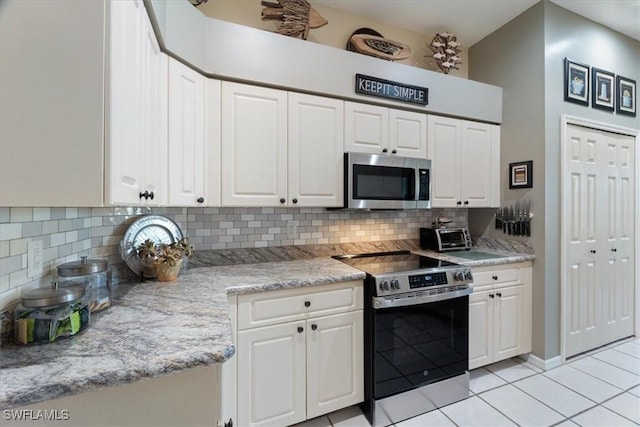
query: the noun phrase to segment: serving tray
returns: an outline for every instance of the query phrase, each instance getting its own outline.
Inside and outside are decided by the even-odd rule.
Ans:
[[[145,278],[156,278],[155,272],[149,267],[143,264],[137,254],[136,248],[147,239],[151,240],[156,244],[171,244],[176,242],[183,238],[183,234],[179,226],[172,220],[163,216],[157,215],[145,215],[133,222],[127,230],[120,245],[121,256],[126,264],[135,274],[139,276],[143,274]]]

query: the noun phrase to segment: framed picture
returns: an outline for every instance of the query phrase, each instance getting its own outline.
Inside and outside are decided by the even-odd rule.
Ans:
[[[532,188],[532,171],[533,161],[525,161],[523,162],[510,163],[509,167],[510,177],[509,189],[526,188]]]
[[[616,78],[616,113],[621,114],[636,116],[636,81],[624,77],[618,76]]]
[[[583,64],[578,63],[565,58],[564,61],[564,99],[563,100],[589,106],[590,71],[588,66]]]
[[[591,90],[592,94],[592,107],[614,112],[614,102],[616,90],[615,87],[615,76],[613,73],[593,67],[592,68],[592,86]]]

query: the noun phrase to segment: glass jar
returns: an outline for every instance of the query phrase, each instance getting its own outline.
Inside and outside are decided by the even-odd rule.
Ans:
[[[111,306],[111,271],[109,270],[107,261],[99,259],[89,259],[85,255],[78,261],[68,262],[57,267],[58,271],[58,283],[60,287],[64,287],[77,285],[81,285],[85,287],[86,296],[89,302],[89,307],[91,312],[96,312]]]
[[[39,288],[23,292],[21,302],[15,310],[14,337],[16,342],[22,344],[43,343],[52,342],[58,339],[74,335],[88,327],[90,322],[90,312],[87,302],[84,298],[85,292],[84,286],[69,286],[61,288],[55,283],[49,288]]]

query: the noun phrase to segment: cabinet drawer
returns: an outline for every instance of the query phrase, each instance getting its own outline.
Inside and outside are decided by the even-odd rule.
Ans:
[[[363,308],[363,281],[351,281],[340,283],[311,287],[273,291],[238,296],[238,330],[304,319],[314,316],[339,313]]]
[[[498,286],[511,285],[520,282],[520,268],[516,267],[504,268],[496,268],[494,266],[490,267],[472,268],[473,280],[473,286],[475,287],[492,285],[493,286]]]

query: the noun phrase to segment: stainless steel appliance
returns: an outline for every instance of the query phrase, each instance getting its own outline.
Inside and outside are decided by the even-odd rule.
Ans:
[[[364,344],[365,352],[365,401],[360,405],[372,426],[387,426],[469,397],[468,350],[468,296],[471,292],[472,275],[470,268],[444,261],[402,251],[398,252],[340,256],[335,258],[367,273],[365,284]]]
[[[469,230],[465,227],[460,227],[456,228],[420,228],[420,244],[423,249],[428,249],[440,252],[452,250],[470,250],[472,243],[469,232]]]
[[[344,195],[345,199],[343,208],[348,209],[426,209],[430,208],[430,178],[431,160],[385,155],[380,155],[357,153],[345,153]]]

